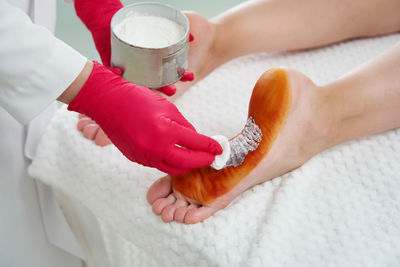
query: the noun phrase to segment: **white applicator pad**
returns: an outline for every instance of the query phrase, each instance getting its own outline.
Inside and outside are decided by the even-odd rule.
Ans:
[[[221,146],[223,150],[222,154],[218,155],[215,156],[215,160],[213,162],[210,166],[215,169],[218,170],[219,170],[225,167],[226,164],[230,157],[231,150],[230,147],[230,143],[227,137],[220,135],[210,137],[212,138],[218,142]]]

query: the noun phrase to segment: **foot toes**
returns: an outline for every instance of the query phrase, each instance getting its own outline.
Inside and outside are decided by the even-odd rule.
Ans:
[[[186,200],[182,199],[177,199],[175,203],[172,205],[165,208],[162,213],[162,218],[164,222],[170,222],[174,220],[175,219],[175,215],[177,210],[182,208],[186,208],[189,204]]]
[[[152,185],[149,189],[147,193],[147,201],[151,204],[152,204],[158,199],[167,197],[172,191],[171,180],[169,176],[165,176],[165,177],[159,179],[155,182]]]
[[[176,200],[175,196],[171,193],[167,198],[161,198],[155,201],[152,206],[152,209],[155,214],[159,215],[163,212],[164,208],[173,204]]]
[[[175,212],[174,218],[176,222],[185,223],[185,217],[188,211],[192,209],[196,209],[200,207],[200,205],[191,203],[188,203],[189,205],[185,207],[178,208]]]
[[[97,133],[94,140],[97,145],[100,146],[105,146],[111,144],[111,141],[101,128],[100,128]]]
[[[96,124],[89,124],[84,127],[83,132],[84,137],[86,137],[88,139],[93,140],[99,129],[99,126]]]
[[[203,206],[198,208],[193,208],[188,211],[185,216],[184,222],[187,224],[194,224],[202,221],[208,218],[216,212],[216,210],[212,208]]]
[[[178,222],[183,223],[184,221],[185,216],[188,210],[188,207],[179,207],[181,208],[177,208],[174,215],[174,220]]]
[[[173,221],[174,217],[175,209],[176,211],[176,207],[175,205],[172,205],[165,207],[162,212],[161,217],[164,222],[169,222]]]
[[[184,219],[184,217],[187,211],[190,204],[189,202],[183,199],[178,199],[174,205],[176,206],[176,209],[174,214],[173,219],[178,222],[183,223]]]
[[[89,118],[88,117],[84,117],[79,119],[77,124],[77,128],[79,131],[83,131],[84,128],[89,124],[94,124],[95,122]]]

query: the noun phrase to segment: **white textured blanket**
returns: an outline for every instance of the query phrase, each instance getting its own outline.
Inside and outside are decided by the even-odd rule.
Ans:
[[[102,222],[102,242],[106,243],[109,266],[400,266],[400,129],[350,142],[333,148],[318,155],[299,169],[249,190],[237,198],[231,205],[203,223],[191,226],[174,223],[166,224],[153,214],[145,198],[147,188],[163,174],[155,170],[139,166],[126,160],[113,146],[101,148],[83,137],[76,129],[77,115],[64,109],[59,111],[43,139],[30,171],[33,176],[61,190],[66,194],[82,203]],[[320,49],[290,53],[267,53],[252,55],[229,62],[194,87],[176,102],[178,107],[200,132],[210,135],[222,134],[229,137],[240,131],[246,120],[248,103],[253,86],[260,75],[270,67],[289,66],[305,73],[318,84],[327,83],[364,62],[388,49],[400,40],[400,34],[377,38],[352,41]]]

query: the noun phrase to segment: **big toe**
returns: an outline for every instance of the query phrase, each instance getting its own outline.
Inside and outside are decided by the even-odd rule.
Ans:
[[[147,201],[151,204],[152,204],[158,199],[167,197],[172,191],[171,180],[169,176],[165,176],[165,177],[159,179],[155,182],[152,184],[147,193]]]

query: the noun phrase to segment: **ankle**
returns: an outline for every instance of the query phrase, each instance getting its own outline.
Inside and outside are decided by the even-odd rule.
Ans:
[[[345,112],[344,110],[348,108],[344,102],[340,92],[339,87],[336,83],[332,83],[319,88],[322,95],[324,105],[323,112],[325,119],[323,123],[327,126],[326,139],[326,149],[342,143],[348,140],[346,136],[346,129],[343,127],[346,121]]]
[[[309,98],[308,104],[310,112],[306,112],[304,119],[305,121],[304,125],[305,132],[304,132],[302,144],[300,153],[306,160],[327,149],[337,144],[338,144],[338,126],[340,122],[337,115],[331,107],[335,105],[332,101],[328,92],[324,89],[326,88],[313,85],[306,90],[303,90],[301,97],[305,97]]]
[[[209,21],[211,27],[212,41],[210,49],[209,58],[209,69],[213,70],[217,68],[221,65],[236,57],[233,53],[234,50],[231,45],[230,40],[231,38],[228,27],[224,25],[222,21],[214,19]]]
[[[219,38],[217,38],[217,25],[209,20],[203,17],[207,24],[203,24],[203,26],[206,30],[208,36],[205,41],[201,41],[201,48],[197,48],[199,52],[199,57],[195,59],[196,63],[194,67],[195,77],[196,80],[201,80],[218,67],[223,64],[221,57],[219,46]],[[196,35],[195,40],[196,42]]]

